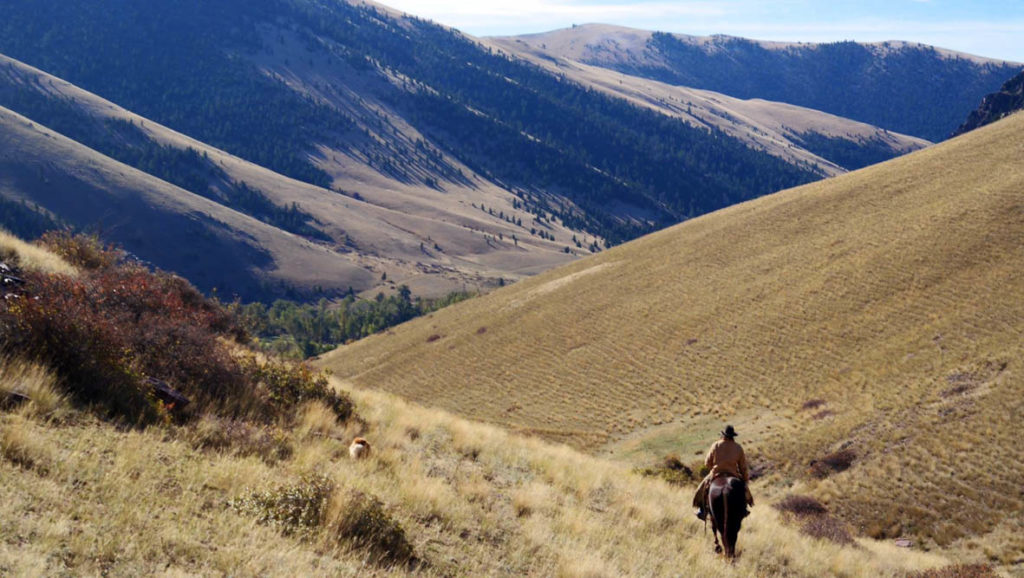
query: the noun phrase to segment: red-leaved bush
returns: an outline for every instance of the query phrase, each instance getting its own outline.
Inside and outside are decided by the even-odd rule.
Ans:
[[[62,234],[43,237],[44,244],[84,270],[76,278],[36,273],[25,275],[25,295],[0,302],[0,344],[13,352],[53,366],[67,389],[81,403],[102,408],[107,415],[142,425],[170,417],[169,409],[181,420],[200,412],[270,421],[304,400],[319,399],[326,401],[341,419],[348,419],[353,407],[347,397],[328,388],[326,379],[306,366],[257,361],[254,356],[241,359],[230,350],[229,342],[245,342],[245,336],[227,310],[207,299],[183,279],[163,272],[154,273],[137,264],[126,262],[121,251],[104,247],[93,238]],[[186,411],[162,404],[145,378],[158,378],[191,399]]]

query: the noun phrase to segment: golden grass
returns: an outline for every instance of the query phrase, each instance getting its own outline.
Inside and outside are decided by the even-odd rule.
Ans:
[[[806,538],[781,522],[770,508],[756,508],[740,537],[740,559],[732,566],[711,553],[711,541],[688,509],[689,492],[637,477],[620,464],[599,460],[563,446],[518,437],[493,426],[463,421],[442,411],[418,407],[383,393],[353,391],[374,450],[373,458],[356,462],[347,458],[346,440],[305,436],[297,429],[289,433],[298,449],[292,458],[273,462],[223,451],[195,450],[188,441],[188,428],[152,428],[146,431],[124,431],[79,415],[62,425],[0,412],[0,439],[8,448],[11,440],[43,467],[27,466],[7,458],[0,459],[0,574],[7,576],[73,575],[318,575],[365,576],[407,574],[411,568],[374,565],[369,553],[346,542],[286,536],[229,507],[228,502],[251,492],[278,488],[315,472],[334,482],[326,534],[358,491],[380,499],[386,512],[401,524],[423,565],[412,568],[422,575],[642,576],[739,576],[785,574],[793,576],[901,576],[909,571],[944,566],[944,558],[869,543],[866,547],[842,547]]]
[[[1024,408],[1024,194],[1024,115],[1019,115],[940,145],[869,169],[773,195],[709,215],[414,321],[325,355],[321,364],[360,387],[383,389],[466,416],[635,461],[650,460],[674,444],[694,452],[710,443],[726,420],[746,424],[739,439],[768,474],[754,492],[799,481],[863,534],[885,537],[910,534],[920,544],[952,548],[960,556],[1010,564],[1021,549],[1019,526],[1024,498],[1006,483],[1024,477],[1024,456],[1015,436]],[[820,481],[810,478],[808,463],[842,447],[851,447],[857,456],[851,469]],[[810,411],[803,404],[817,398],[825,403]]]
[[[0,228],[0,261],[13,261],[15,265],[25,270],[36,271],[44,273],[68,275],[73,276],[78,274],[77,269],[55,254],[35,245],[28,243],[5,231]]]
[[[67,398],[59,390],[57,378],[48,368],[36,363],[0,355],[0,403],[10,394],[19,394],[27,397],[28,401],[18,408],[19,413],[29,416],[42,416],[60,419],[69,409]]]

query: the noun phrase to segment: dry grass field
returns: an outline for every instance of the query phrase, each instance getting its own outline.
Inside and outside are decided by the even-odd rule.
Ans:
[[[711,552],[711,540],[685,506],[688,491],[636,476],[626,467],[533,439],[521,438],[493,426],[468,422],[439,410],[422,409],[380,392],[352,392],[366,425],[358,430],[333,424],[323,407],[310,406],[297,427],[277,433],[278,457],[246,455],[243,439],[216,449],[206,444],[225,426],[212,418],[187,427],[154,427],[142,432],[119,429],[72,409],[59,399],[42,408],[33,403],[0,416],[0,576],[84,575],[382,576],[414,573],[429,576],[659,576],[682,575],[895,576],[950,564],[945,558],[866,541],[847,547],[803,536],[771,509],[758,508],[748,520],[740,540],[741,557],[731,567]],[[326,524],[291,535],[272,525],[262,524],[231,505],[253,493],[299,487],[312,475],[333,485]],[[412,564],[374,564],[371,554],[334,531],[335,510],[375,496],[388,516],[400,524],[417,560]],[[370,439],[375,451],[370,459],[356,462],[347,457],[347,441],[357,430]],[[6,359],[0,365],[0,389],[9,388],[12,371],[26,365]],[[55,386],[37,371],[36,390]]]
[[[899,576],[952,567],[948,557],[863,538],[842,544],[806,536],[791,515],[764,506],[770,496],[807,490],[803,484],[776,484],[744,524],[738,560],[731,566],[712,553],[710,539],[688,508],[690,490],[638,475],[629,465],[458,417],[441,410],[421,407],[384,392],[362,390],[336,380],[332,386],[351,394],[357,416],[339,424],[332,409],[320,402],[306,402],[293,418],[283,412],[277,422],[262,423],[208,414],[179,426],[165,420],[142,430],[100,420],[90,408],[71,404],[66,385],[51,368],[6,354],[0,364],[0,576],[87,575],[382,576],[415,574],[429,576],[822,576]],[[83,276],[52,255],[12,238],[0,237],[4,259],[26,270]],[[373,450],[368,460],[348,459],[348,442],[357,434],[370,440]],[[675,432],[655,427],[647,437],[665,443]],[[765,429],[782,422],[751,418]],[[690,435],[686,443],[701,444],[700,435]],[[17,405],[11,392],[30,398]],[[717,425],[707,415],[705,428]]]
[[[463,415],[636,464],[658,459],[670,448],[693,460],[726,421],[734,423],[762,476],[754,490],[765,492],[796,490],[819,498],[863,536],[912,538],[917,546],[946,548],[962,560],[988,560],[1008,571],[1022,572],[1024,545],[1024,457],[1017,430],[1024,421],[1024,195],[1024,113],[993,125],[894,161],[729,208],[552,271],[332,352],[319,363],[360,387],[387,391]]]

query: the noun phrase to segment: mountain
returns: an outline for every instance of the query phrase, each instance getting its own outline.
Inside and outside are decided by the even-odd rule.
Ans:
[[[485,288],[523,277],[685,219],[764,194],[888,158],[924,146],[927,142],[793,106],[738,99],[636,79],[636,85],[612,90],[607,72],[591,70],[569,76],[532,57],[517,58],[482,40],[372,4],[299,0],[148,2],[101,0],[45,5],[21,0],[6,3],[0,34],[1,66],[0,105],[121,163],[339,254],[349,274],[310,286],[308,275],[278,275],[283,284],[266,295],[331,293],[338,288],[369,292],[405,282],[418,294],[438,294],[458,287]],[[38,193],[30,188],[5,193],[7,211],[43,225],[47,217],[99,228],[79,215],[61,213],[54,204],[30,211]],[[168,269],[181,255],[164,260],[152,252],[146,258]],[[259,265],[251,275],[265,275],[277,270]],[[222,288],[251,296],[251,290]]]
[[[967,119],[957,130],[953,135],[956,136],[989,124],[1016,112],[1024,109],[1024,70],[1009,80],[998,91],[988,95],[983,99],[979,108],[971,112]]]
[[[530,216],[513,208],[511,195],[491,185],[464,190],[446,211],[432,210],[429,203],[443,195],[437,191],[426,200],[418,189],[380,186],[363,188],[374,192],[343,194],[281,175],[181,134],[21,62],[0,56],[0,101],[35,119],[44,119],[50,129],[2,107],[4,121],[14,125],[0,142],[9,171],[0,192],[14,201],[7,228],[31,225],[28,235],[54,225],[52,216],[69,225],[96,230],[144,259],[184,275],[205,291],[216,289],[248,299],[268,299],[282,296],[301,297],[406,284],[421,294],[437,294],[467,286],[478,287],[500,277],[517,278],[571,260],[564,243],[575,232],[550,222],[545,230],[563,239],[564,244],[531,236],[511,241],[522,230],[508,221]],[[225,263],[225,251],[196,247],[195,232],[179,223],[190,220],[195,209],[187,203],[155,201],[156,193],[176,198],[202,197],[205,213],[224,212],[258,221],[263,234],[248,232],[242,236],[255,258],[239,254]],[[101,164],[108,176],[83,182],[80,165]],[[50,146],[57,132],[67,138],[59,152]],[[94,191],[90,203],[81,202],[81,187]],[[110,173],[133,175],[112,185]],[[157,227],[165,232],[159,240],[147,238]],[[212,227],[236,228],[219,219]],[[385,179],[369,175],[364,181],[380,183]],[[311,260],[301,244],[320,256]],[[483,212],[484,202],[501,211]]]
[[[719,35],[703,37],[645,31],[599,24],[592,24],[544,33],[501,39],[502,46],[522,45],[549,55],[677,85],[714,91],[743,99],[759,98],[807,107],[933,141],[945,139],[984,95],[996,90],[1005,79],[1020,71],[1020,64],[973,56],[920,44],[895,41],[876,43],[841,42],[825,44],[762,41]]]
[[[692,456],[725,423],[735,424],[768,486],[797,483],[868,536],[909,535],[932,545],[970,550],[983,541],[995,557],[1010,564],[1021,547],[1020,523],[1024,497],[990,472],[993,455],[1012,480],[1024,474],[1024,460],[1014,429],[1024,411],[1024,381],[1021,367],[1024,272],[1024,115],[1018,114],[942,144],[856,172],[757,199],[697,218],[328,353],[319,363],[356,386],[378,388],[471,417],[640,464],[670,451]]]
[[[926,140],[897,133],[864,123],[803,107],[760,99],[740,99],[716,92],[673,85],[563,58],[552,57],[547,50],[525,43],[519,38],[497,38],[484,40],[496,49],[516,56],[589,89],[604,93],[681,120],[695,127],[718,131],[738,139],[756,150],[760,150],[798,166],[806,166],[827,176],[833,176],[892,158],[931,144]]]

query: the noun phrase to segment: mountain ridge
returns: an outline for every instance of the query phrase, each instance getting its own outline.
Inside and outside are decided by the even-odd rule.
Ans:
[[[945,139],[984,95],[996,90],[1005,79],[1018,71],[1021,64],[976,56],[917,43],[898,41],[867,43],[848,42],[818,43],[764,41],[721,35],[701,37],[594,24],[547,32],[500,39],[505,45],[516,40],[552,55],[672,84],[712,90],[740,98],[759,98],[805,106],[933,141]],[[944,102],[935,101],[935,94],[943,94]]]

